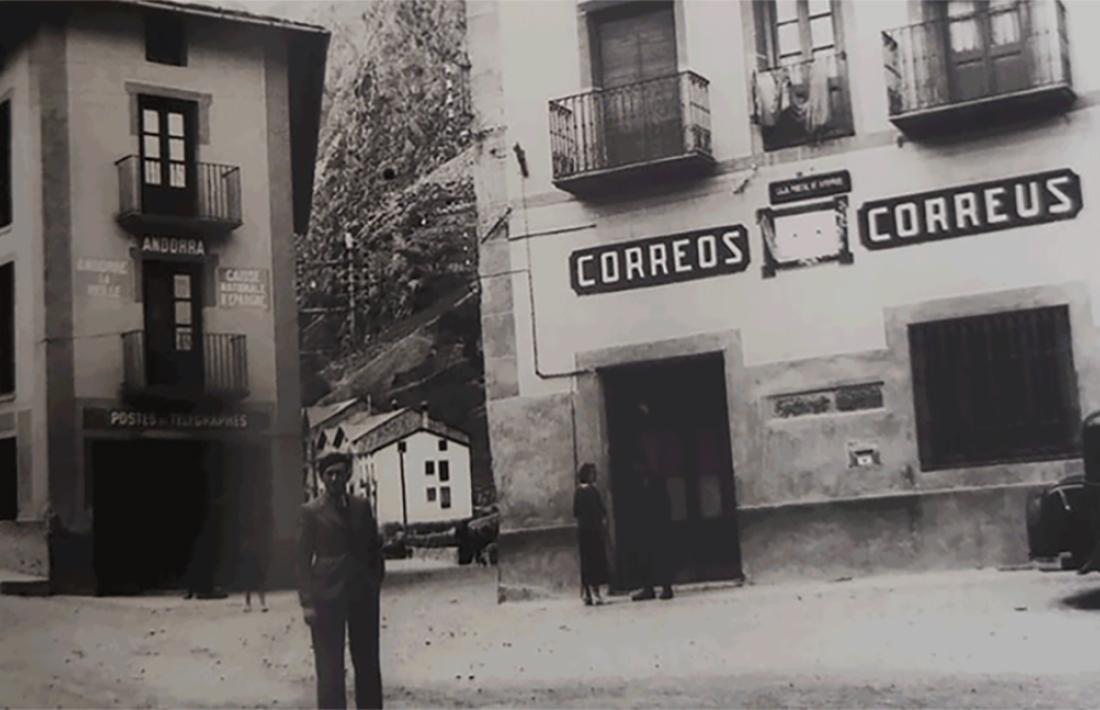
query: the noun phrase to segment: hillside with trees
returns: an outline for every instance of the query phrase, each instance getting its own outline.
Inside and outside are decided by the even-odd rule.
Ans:
[[[474,443],[474,481],[479,502],[493,497],[484,407],[477,270],[476,218],[471,170],[474,143],[465,42],[465,10],[462,2],[438,0],[376,0],[369,2],[286,3],[239,3],[238,7],[320,24],[332,30],[311,222],[309,233],[296,237],[304,404],[331,402],[353,396],[368,397],[377,409],[428,403],[434,415],[470,433]]]

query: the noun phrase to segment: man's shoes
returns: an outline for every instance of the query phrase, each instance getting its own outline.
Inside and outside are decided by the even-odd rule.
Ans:
[[[634,593],[631,597],[631,601],[642,601],[655,599],[656,596],[652,587],[648,587]]]
[[[674,596],[672,588],[669,586],[665,586],[662,590],[659,598],[662,600],[671,600]]]

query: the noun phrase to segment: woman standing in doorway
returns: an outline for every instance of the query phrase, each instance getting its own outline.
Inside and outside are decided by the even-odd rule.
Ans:
[[[574,498],[574,515],[577,520],[581,578],[584,603],[588,605],[604,603],[600,592],[600,585],[608,581],[608,568],[603,538],[606,511],[600,493],[594,484],[596,468],[590,463],[584,463],[578,471],[578,483]]]

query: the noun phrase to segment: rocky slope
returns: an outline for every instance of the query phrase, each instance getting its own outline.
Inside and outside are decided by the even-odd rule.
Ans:
[[[298,274],[304,405],[366,395],[380,405],[416,406],[427,401],[434,415],[468,432],[473,437],[475,494],[480,502],[493,497],[484,407],[477,270],[476,218],[471,170],[473,141],[465,43],[465,9],[462,2],[442,0],[367,1],[363,2],[225,2],[251,12],[276,15],[323,25],[332,31],[328,65],[311,229],[297,238]]]

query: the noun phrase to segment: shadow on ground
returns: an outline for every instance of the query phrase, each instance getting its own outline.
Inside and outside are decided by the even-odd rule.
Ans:
[[[1060,602],[1062,606],[1078,610],[1089,611],[1093,611],[1100,610],[1100,587],[1076,593],[1062,598]]]

